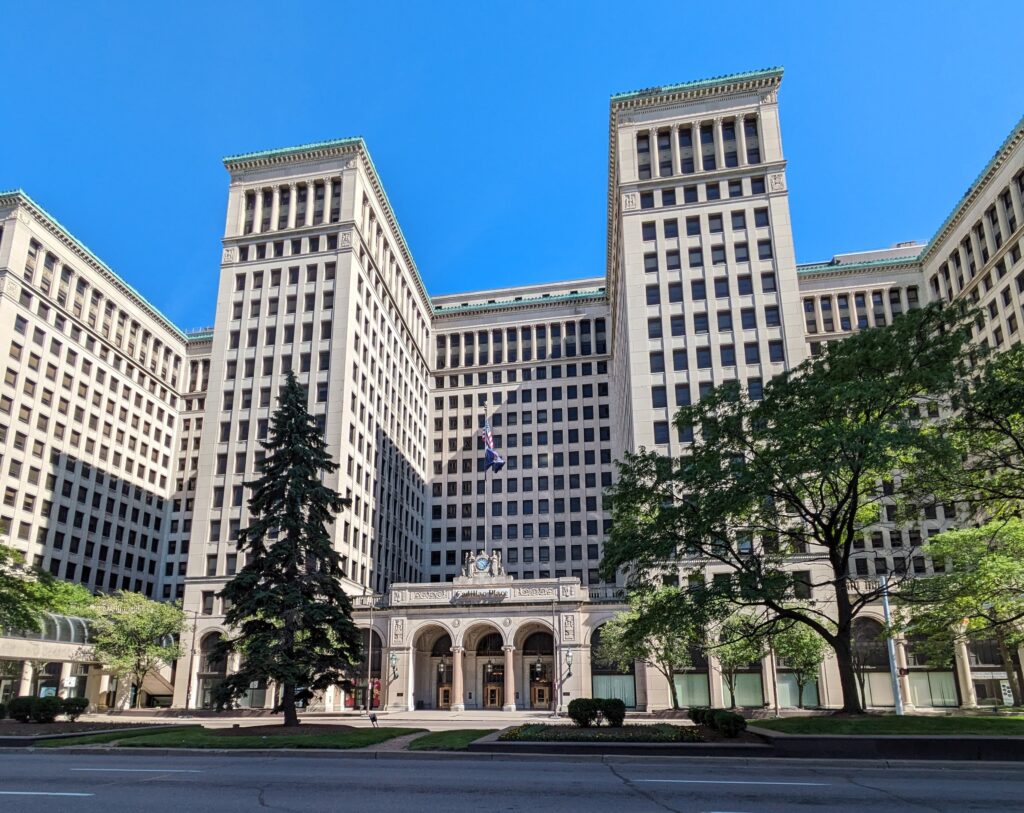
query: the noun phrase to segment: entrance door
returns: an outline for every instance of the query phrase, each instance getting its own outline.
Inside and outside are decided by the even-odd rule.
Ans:
[[[451,686],[447,685],[438,686],[437,709],[450,709],[451,705]]]
[[[503,687],[499,685],[487,685],[485,688],[485,708],[501,708],[503,704]]]
[[[532,708],[545,708],[551,706],[551,698],[550,687],[545,684],[533,684],[531,687],[531,704]]]

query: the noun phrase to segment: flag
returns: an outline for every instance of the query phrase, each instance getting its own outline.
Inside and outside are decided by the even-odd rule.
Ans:
[[[485,449],[485,470],[490,469],[495,473],[499,472],[505,464],[504,460],[496,451],[494,445],[494,440],[489,421],[489,419],[485,419],[484,425],[481,431],[481,435]]]

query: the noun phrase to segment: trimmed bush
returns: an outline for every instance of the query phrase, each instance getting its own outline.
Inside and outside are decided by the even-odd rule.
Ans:
[[[10,700],[8,707],[8,712],[12,719],[25,723],[32,721],[33,710],[37,699],[32,696],[19,696]]]
[[[7,714],[7,709],[6,704],[0,702],[0,720],[5,719]]]
[[[64,710],[63,699],[57,696],[39,697],[34,704],[32,710],[32,721],[38,723],[53,723],[58,715],[62,714]]]
[[[570,701],[567,710],[568,716],[575,722],[577,726],[585,728],[590,727],[596,720],[601,708],[597,700],[586,698],[578,698]]]
[[[730,738],[734,738],[747,728],[746,720],[741,715],[727,711],[716,711],[713,717],[713,726],[724,736]]]
[[[624,702],[620,699],[600,699],[597,702],[602,713],[609,726],[614,727],[622,727],[626,713],[626,707]]]
[[[72,723],[82,714],[86,711],[89,705],[89,698],[81,697],[71,697],[63,699],[62,704],[63,713]]]
[[[696,724],[700,724],[702,712],[704,711],[705,707],[690,707],[687,712],[689,720]]]

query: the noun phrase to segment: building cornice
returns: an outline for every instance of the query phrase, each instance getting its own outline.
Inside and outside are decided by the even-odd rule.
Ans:
[[[41,226],[67,249],[116,288],[119,292],[141,308],[177,338],[183,341],[187,341],[185,333],[118,274],[114,271],[58,221],[21,189],[0,192],[0,207],[20,207],[28,211]]]
[[[821,263],[797,265],[796,270],[799,279],[811,279],[867,272],[878,273],[886,271],[918,271],[922,268],[918,256],[900,259],[890,259],[858,262],[854,263]]]
[[[972,183],[965,194],[940,226],[918,258],[923,262],[931,258],[936,250],[961,223],[967,211],[987,187],[992,179],[1013,153],[1024,141],[1024,116],[1017,123],[989,161]]]
[[[532,297],[519,297],[511,299],[474,303],[461,303],[449,305],[434,306],[434,318],[439,319],[463,316],[482,311],[497,312],[520,310],[525,308],[539,309],[553,304],[578,303],[607,303],[607,289],[603,287],[596,290],[562,294],[543,294]]]

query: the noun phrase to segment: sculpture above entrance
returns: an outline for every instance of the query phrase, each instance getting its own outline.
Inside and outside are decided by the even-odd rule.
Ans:
[[[481,580],[498,578],[509,579],[506,575],[502,562],[500,550],[493,550],[489,556],[482,548],[474,556],[471,552],[466,553],[463,565],[461,577],[467,579]]]

